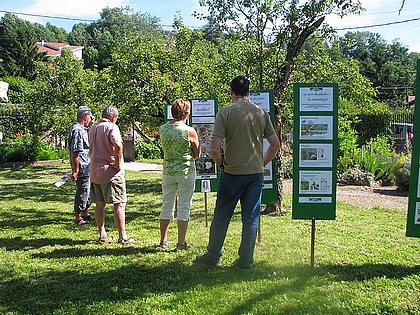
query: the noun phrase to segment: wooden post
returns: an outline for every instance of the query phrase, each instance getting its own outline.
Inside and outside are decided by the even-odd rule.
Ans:
[[[208,224],[208,212],[207,197],[207,192],[204,192],[205,209],[205,225],[207,228]]]
[[[314,257],[315,239],[315,219],[312,219],[311,230],[311,267],[314,267]]]

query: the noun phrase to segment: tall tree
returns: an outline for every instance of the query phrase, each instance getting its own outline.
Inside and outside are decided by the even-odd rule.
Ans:
[[[296,59],[301,52],[304,44],[309,37],[319,30],[322,37],[331,32],[329,27],[322,27],[326,16],[335,12],[341,16],[359,12],[362,8],[359,0],[313,0],[305,1],[300,4],[298,0],[200,0],[200,5],[209,7],[209,16],[206,18],[218,21],[227,28],[229,23],[239,30],[250,30],[246,34],[255,37],[261,41],[263,36],[267,35],[276,51],[276,57],[268,71],[273,76],[275,96],[275,101],[279,109],[276,118],[276,129],[280,134],[281,126],[281,100],[288,84],[296,63]],[[278,186],[278,204],[267,207],[266,212],[273,212],[280,213],[282,209],[282,183],[283,173],[281,152],[277,156],[279,181]],[[262,63],[262,49],[259,49],[260,57]]]
[[[111,61],[111,53],[114,48],[123,43],[133,36],[160,36],[163,32],[159,24],[159,19],[148,14],[142,14],[134,11],[130,7],[112,8],[106,7],[100,14],[100,19],[90,24],[79,24],[73,27],[72,31],[69,35],[69,39],[72,44],[85,46],[84,56],[85,66],[89,68],[97,67],[100,70],[110,65]]]
[[[0,69],[4,72],[0,74],[2,76],[18,76],[33,80],[36,71],[37,61],[41,61],[45,58],[45,53],[39,53],[36,44],[38,38],[35,28],[30,22],[25,21],[10,13],[6,13],[0,20],[0,59],[1,65]]]
[[[44,38],[44,40],[59,42],[65,43],[68,42],[68,38],[67,40],[68,35],[65,29],[53,25],[48,22],[49,23],[46,23],[45,29],[49,31],[49,32],[53,34],[53,39],[48,39]]]
[[[54,58],[50,63],[41,65],[36,78],[32,83],[32,89],[31,98],[25,101],[24,106],[29,114],[28,128],[35,134],[40,135],[48,131],[54,135],[62,139],[66,139],[68,129],[74,119],[74,114],[79,106],[84,105],[91,107],[94,112],[98,114],[97,108],[103,105],[101,102],[95,102],[97,77],[97,72],[89,69],[83,70],[83,61],[77,60],[69,50],[64,49],[59,57]]]
[[[112,55],[112,65],[107,69],[110,89],[118,87],[112,91],[103,91],[110,96],[111,100],[121,104],[123,114],[121,118],[130,120],[120,122],[129,126],[129,122],[140,122],[146,131],[154,128],[163,122],[165,105],[171,104],[176,97],[192,98],[197,97],[211,98],[221,94],[220,87],[224,86],[218,80],[221,70],[217,68],[223,58],[213,44],[203,39],[203,33],[199,30],[193,31],[183,26],[179,20],[173,37],[152,38],[142,37],[134,37],[118,46]]]
[[[403,106],[407,105],[407,95],[409,91],[413,89],[415,80],[415,63],[409,56],[408,49],[400,44],[397,40],[389,44],[378,33],[365,32],[349,32],[339,39],[340,48],[345,58],[353,58],[360,63],[362,74],[367,77],[378,90],[378,96],[379,100],[387,102],[395,106]]]

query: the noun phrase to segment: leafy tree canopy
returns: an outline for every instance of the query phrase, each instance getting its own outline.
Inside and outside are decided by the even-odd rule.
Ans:
[[[45,54],[39,53],[36,44],[39,37],[37,36],[36,27],[32,26],[30,23],[19,18],[13,14],[7,13],[0,19],[0,59],[1,65],[0,70],[2,71],[1,76],[17,76],[29,79],[33,79],[35,75],[37,65],[37,61],[40,61],[44,59]]]
[[[389,45],[378,33],[364,32],[349,32],[339,39],[339,43],[342,53],[345,58],[352,58],[358,61],[361,69],[361,73],[371,81],[374,87],[378,88],[378,96],[379,100],[388,102],[396,106],[407,105],[406,96],[409,88],[414,87],[415,77],[415,63],[414,58],[411,58],[407,48],[401,45],[398,41],[394,41]]]
[[[111,64],[111,52],[115,47],[120,45],[134,36],[159,37],[163,32],[159,24],[159,19],[148,14],[135,12],[129,7],[112,8],[106,7],[100,14],[100,19],[90,24],[82,23],[75,25],[69,35],[69,43],[76,45],[82,45],[85,47],[84,58],[86,67],[91,68],[96,67],[101,70],[107,67]]]

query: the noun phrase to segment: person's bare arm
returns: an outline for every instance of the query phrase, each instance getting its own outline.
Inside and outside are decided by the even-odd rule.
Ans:
[[[221,153],[220,149],[221,143],[222,140],[219,138],[212,138],[211,144],[210,147],[210,152],[213,159],[216,164],[220,166],[223,162]]]
[[[114,163],[113,167],[119,171],[121,170],[123,155],[123,143],[119,141],[117,141],[114,145]]]
[[[269,147],[264,155],[263,160],[263,166],[265,167],[275,156],[277,152],[280,148],[280,142],[276,134],[274,132],[274,134],[266,138],[269,143]]]
[[[72,169],[71,178],[73,179],[77,179],[77,178],[79,171],[80,164],[79,159],[79,153],[77,152],[71,152],[70,154],[71,162],[72,160],[71,166],[72,164]]]
[[[201,153],[201,147],[199,143],[197,132],[196,133],[195,129],[191,128],[189,131],[189,139],[191,143],[192,147],[193,155],[194,158],[199,158]]]

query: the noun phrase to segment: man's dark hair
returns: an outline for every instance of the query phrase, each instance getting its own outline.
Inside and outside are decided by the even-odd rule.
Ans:
[[[249,87],[250,83],[248,79],[244,76],[236,76],[231,82],[230,87],[234,94],[240,96],[244,96],[248,95],[249,91]]]

